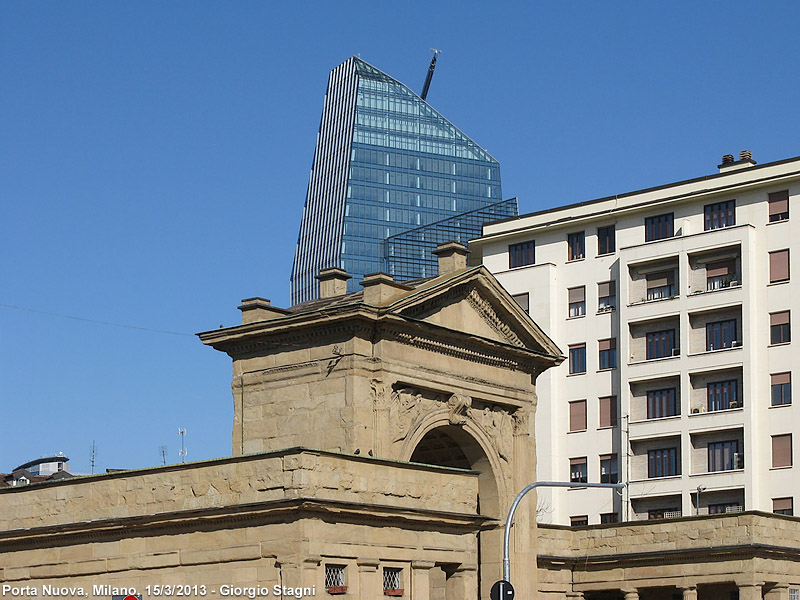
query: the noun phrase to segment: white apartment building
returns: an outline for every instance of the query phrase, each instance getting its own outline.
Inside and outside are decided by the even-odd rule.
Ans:
[[[538,469],[532,481],[628,482],[627,491],[611,501],[606,489],[541,489],[538,501],[540,522],[577,525],[745,510],[773,511],[791,515],[800,490],[794,450],[800,430],[800,408],[792,403],[791,382],[800,367],[800,334],[793,335],[791,321],[800,318],[800,297],[792,294],[800,275],[800,157],[757,165],[746,150],[738,160],[726,154],[717,174],[521,216],[485,225],[483,237],[470,243],[473,252],[562,349],[568,360],[538,378],[537,441]]]

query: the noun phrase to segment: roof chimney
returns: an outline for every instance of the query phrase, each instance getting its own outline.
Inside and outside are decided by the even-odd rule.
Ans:
[[[466,268],[466,262],[468,251],[465,245],[459,243],[454,241],[450,241],[439,245],[432,253],[437,256],[438,262],[439,275],[451,273]]]
[[[242,314],[242,324],[247,324],[270,319],[286,315],[289,311],[276,307],[272,307],[270,300],[258,297],[242,299],[242,304],[238,307]]]
[[[347,281],[352,278],[345,270],[333,267],[321,270],[316,277],[320,282],[320,298],[328,298],[347,294]]]
[[[392,277],[385,273],[380,272],[365,275],[361,283],[364,289],[363,299],[366,304],[375,306],[386,304],[392,299],[405,292],[412,290],[413,288],[394,281]]]
[[[738,161],[734,160],[734,156],[730,154],[723,155],[722,162],[718,167],[720,173],[732,171],[753,166],[758,163],[753,160],[751,151],[747,150],[744,150],[740,152]]]

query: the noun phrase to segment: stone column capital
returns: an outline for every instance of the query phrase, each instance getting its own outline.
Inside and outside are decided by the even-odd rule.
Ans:
[[[378,559],[361,558],[356,560],[356,563],[360,571],[373,571],[378,569],[380,562]]]
[[[436,565],[436,563],[432,561],[416,560],[412,560],[411,565],[412,569],[427,570],[434,568]]]

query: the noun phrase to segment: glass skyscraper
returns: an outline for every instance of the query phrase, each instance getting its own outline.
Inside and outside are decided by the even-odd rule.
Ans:
[[[329,79],[291,277],[291,302],[295,304],[319,297],[319,285],[315,277],[323,268],[340,267],[352,275],[347,291],[358,291],[364,275],[384,270],[400,281],[436,275],[436,259],[431,253],[438,243],[451,240],[465,242],[480,235],[483,222],[518,215],[516,200],[502,201],[499,163],[409,88],[355,56],[332,70]]]

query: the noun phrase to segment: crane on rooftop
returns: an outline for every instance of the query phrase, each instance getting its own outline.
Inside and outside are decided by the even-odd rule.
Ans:
[[[437,49],[431,48],[433,55],[432,59],[430,63],[425,82],[420,96],[422,100],[425,100],[431,83],[432,77],[434,72],[437,59],[437,55],[441,53],[441,51]]]

